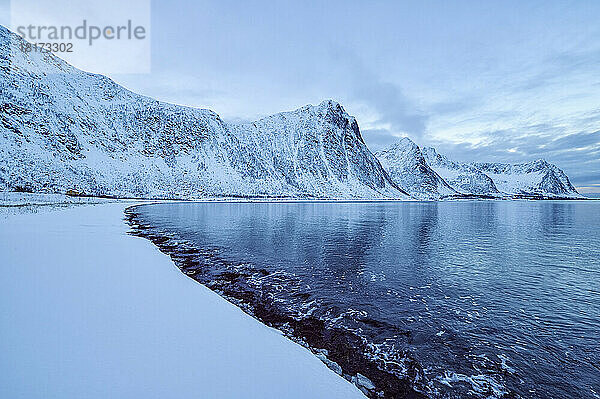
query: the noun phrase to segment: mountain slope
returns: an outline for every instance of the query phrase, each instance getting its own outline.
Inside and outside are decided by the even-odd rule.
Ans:
[[[423,155],[428,165],[452,187],[459,193],[466,195],[474,195],[498,197],[503,194],[497,188],[493,180],[487,175],[475,167],[471,165],[464,163],[452,161],[446,157],[437,153],[435,149],[431,147],[427,147],[422,150]]]
[[[154,198],[196,198],[218,196],[268,197],[369,198],[408,198],[405,188],[417,199],[437,199],[456,196],[580,198],[564,172],[543,160],[522,164],[453,162],[431,148],[421,149],[408,138],[377,154],[385,168],[364,143],[356,120],[334,101],[327,101],[271,116],[249,124],[227,124],[215,112],[160,102],[127,90],[106,77],[80,71],[48,52],[20,52],[21,38],[0,26],[0,190],[64,193],[70,190],[89,195]]]
[[[488,175],[493,180],[500,191],[510,194],[517,195],[536,195],[554,197],[581,197],[572,185],[564,172],[554,165],[540,159],[532,162],[516,164],[496,163],[473,163],[472,165]]]
[[[572,185],[564,172],[556,166],[543,160],[517,164],[499,163],[483,163],[479,162],[469,163],[451,161],[446,157],[437,153],[434,148],[424,148],[423,153],[428,164],[451,186],[463,194],[479,195],[497,197],[506,197],[583,198]]]
[[[458,194],[457,191],[450,187],[427,163],[419,147],[412,141],[405,137],[384,150],[380,151],[375,154],[394,182],[408,191],[411,196],[420,199],[437,199]]]
[[[21,38],[0,26],[0,190],[19,189],[40,192],[64,192],[72,190],[91,195],[156,198],[193,198],[209,196],[273,196],[363,198],[407,198],[405,192],[393,182],[363,142],[356,120],[348,115],[340,105],[331,101],[272,116],[250,124],[227,125],[215,112],[164,103],[130,92],[106,77],[80,71],[51,54],[38,52],[24,53],[19,50]]]

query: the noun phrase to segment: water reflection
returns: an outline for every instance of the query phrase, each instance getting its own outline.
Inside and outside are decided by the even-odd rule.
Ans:
[[[343,203],[165,204],[142,207],[142,214],[156,226],[202,246],[220,247],[223,256],[233,261],[247,262],[274,272],[283,270],[296,276],[310,295],[332,317],[351,311],[358,311],[381,324],[353,324],[372,343],[393,342],[394,347],[410,351],[424,368],[434,388],[478,396],[510,394],[527,398],[576,397],[593,398],[593,391],[600,392],[600,266],[600,204],[562,201],[534,202],[475,201],[469,202],[393,203]]]

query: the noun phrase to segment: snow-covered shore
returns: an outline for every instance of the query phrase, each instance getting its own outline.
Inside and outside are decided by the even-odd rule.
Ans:
[[[77,205],[61,208],[40,207],[35,213],[8,214],[0,217],[0,261],[2,286],[0,290],[0,347],[3,359],[0,363],[0,397],[21,398],[231,398],[365,398],[357,388],[330,370],[308,350],[290,341],[278,332],[263,325],[205,287],[184,276],[169,259],[148,241],[128,235],[123,213],[124,208],[137,202],[112,202],[98,205]]]

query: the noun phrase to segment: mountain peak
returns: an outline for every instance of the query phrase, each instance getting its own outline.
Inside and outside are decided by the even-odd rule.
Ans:
[[[390,151],[404,151],[417,149],[419,148],[417,144],[409,138],[407,137],[402,137],[398,139],[393,143],[385,150]]]
[[[323,101],[318,105],[318,108],[336,109],[340,109],[340,107],[343,111],[343,108],[340,103],[332,99],[328,99]]]
[[[419,199],[438,199],[458,193],[453,189],[430,168],[422,154],[419,146],[407,137],[402,137],[385,149],[376,153],[376,155],[395,183],[406,190],[412,196]]]
[[[355,119],[349,115],[341,104],[333,100],[329,99],[330,100],[325,100],[320,103],[313,108],[318,111],[316,112],[322,113],[330,116],[337,120],[347,120],[351,122]]]
[[[325,100],[316,105],[310,104],[305,105],[299,108],[289,111],[282,112],[274,115],[299,114],[304,114],[304,113],[325,115],[329,114],[341,116],[348,118],[352,118],[345,110],[341,104],[333,100],[329,99],[330,100]]]

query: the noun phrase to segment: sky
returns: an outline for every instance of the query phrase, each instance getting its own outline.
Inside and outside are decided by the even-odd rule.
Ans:
[[[520,162],[543,158],[562,167],[581,192],[600,192],[600,7],[600,1],[331,1],[176,1],[157,0],[151,2],[151,73],[110,75],[113,79],[134,91],[168,102],[212,109],[229,121],[246,121],[330,99],[340,102],[359,122],[364,139],[372,150],[378,150],[406,135],[422,146],[432,146],[455,160]]]

